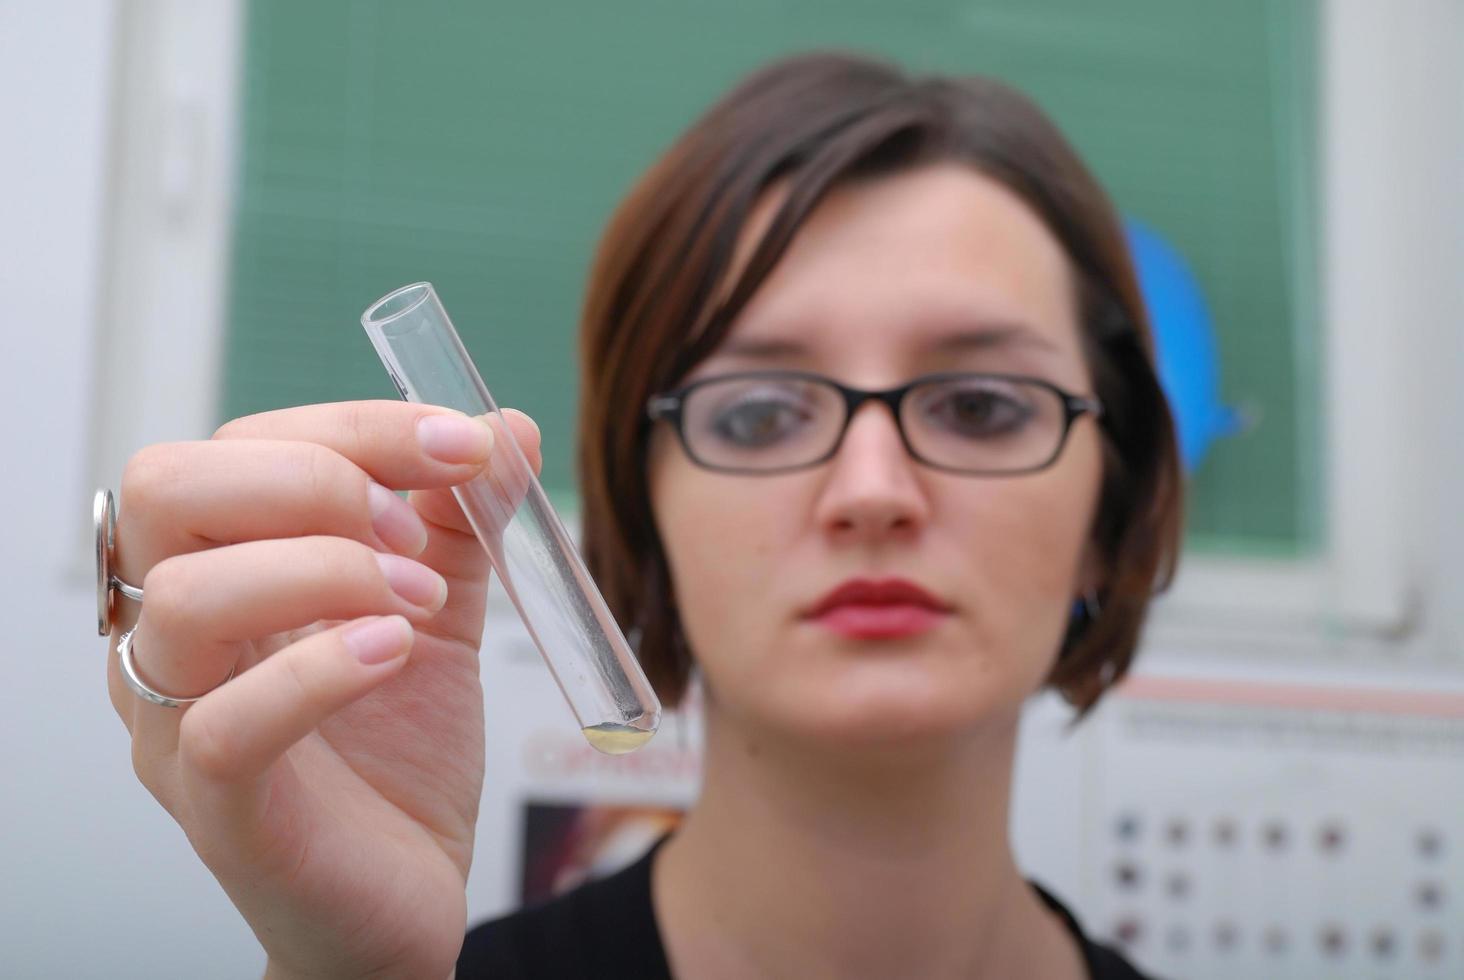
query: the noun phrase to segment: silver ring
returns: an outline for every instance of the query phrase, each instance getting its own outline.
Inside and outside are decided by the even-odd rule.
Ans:
[[[123,677],[135,694],[147,701],[161,706],[175,708],[198,701],[217,687],[200,696],[174,698],[157,692],[145,684],[137,673],[133,657],[132,643],[135,627],[124,632],[120,637],[116,648]],[[230,674],[217,686],[221,686],[234,676],[235,671],[231,669]]]
[[[143,599],[143,590],[122,580],[113,573],[115,562],[114,548],[115,544],[116,510],[114,498],[110,489],[98,489],[94,498],[94,520],[96,531],[96,557],[99,636],[107,636],[112,630],[114,605],[113,592],[120,592],[124,597],[140,603]]]

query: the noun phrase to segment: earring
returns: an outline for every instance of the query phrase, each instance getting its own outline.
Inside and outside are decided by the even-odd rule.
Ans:
[[[1072,613],[1073,627],[1083,627],[1096,620],[1103,610],[1095,590],[1090,589],[1073,601]]]

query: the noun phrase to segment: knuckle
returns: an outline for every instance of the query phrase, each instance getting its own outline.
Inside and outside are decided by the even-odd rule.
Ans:
[[[156,798],[161,800],[162,782],[162,767],[156,754],[147,750],[142,739],[134,738],[131,744],[131,759],[133,770],[140,783]]]
[[[356,540],[345,538],[333,538],[335,547],[329,550],[333,552],[334,558],[338,563],[334,571],[344,579],[370,583],[380,580],[382,576],[382,570],[376,559],[378,554],[374,549]]]
[[[299,539],[299,559],[309,570],[310,575],[320,580],[332,580],[347,576],[350,580],[359,579],[361,570],[374,552],[358,541],[334,535],[314,535]]]
[[[323,535],[302,539],[300,559],[306,566],[306,575],[325,590],[337,586],[352,588],[371,581],[370,575],[380,575],[379,570],[371,556],[374,552],[364,544],[341,537]]]
[[[210,712],[200,711],[195,708],[185,713],[180,722],[178,748],[180,763],[196,774],[209,781],[222,781],[230,778],[238,755],[233,746],[227,728],[214,722]]]
[[[379,427],[376,422],[374,406],[369,402],[347,402],[341,406],[341,423],[344,433],[354,445],[365,445],[375,441]]]
[[[368,547],[351,542],[351,546],[341,550],[341,561],[337,581],[344,583],[353,583],[349,587],[360,592],[367,597],[371,597],[375,589],[389,588],[382,565],[376,559],[377,553]]]
[[[216,440],[227,439],[250,438],[255,437],[259,431],[261,420],[270,413],[255,413],[229,419],[216,428],[211,438]]]
[[[170,633],[188,628],[189,612],[193,605],[189,600],[196,583],[188,556],[172,556],[157,563],[145,575],[142,586],[146,596],[145,611],[150,630],[161,630]]]
[[[300,444],[300,455],[298,461],[298,478],[301,484],[301,491],[310,500],[332,507],[345,506],[344,486],[349,482],[341,466],[342,458],[326,447],[312,443]]]
[[[134,709],[136,700],[120,678],[120,668],[116,667],[115,641],[110,652],[106,678],[109,701],[130,737],[134,731]]]
[[[285,697],[299,704],[309,704],[317,700],[318,682],[306,659],[302,654],[300,648],[295,648],[281,657],[281,682],[291,689]]]
[[[129,505],[146,504],[161,497],[165,489],[176,482],[183,469],[179,444],[164,443],[146,446],[132,455],[124,466],[121,482],[121,496]]]

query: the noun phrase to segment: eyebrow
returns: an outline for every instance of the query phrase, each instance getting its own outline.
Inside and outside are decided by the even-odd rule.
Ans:
[[[1037,331],[1021,323],[1000,323],[948,333],[937,338],[928,348],[933,352],[945,354],[1019,347],[1028,347],[1055,352],[1061,352],[1057,345]],[[757,360],[779,360],[809,353],[809,348],[800,341],[781,338],[745,338],[732,337],[725,342],[718,353]]]

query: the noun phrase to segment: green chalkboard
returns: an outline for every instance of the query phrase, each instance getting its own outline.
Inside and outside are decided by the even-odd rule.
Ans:
[[[362,308],[392,287],[422,278],[434,281],[499,404],[523,408],[541,421],[546,445],[545,484],[556,493],[571,492],[576,320],[592,244],[614,205],[644,167],[710,102],[742,74],[773,56],[810,47],[868,51],[921,69],[994,74],[1028,91],[1055,116],[1126,211],[1158,230],[1187,256],[1208,296],[1221,347],[1227,399],[1250,406],[1258,420],[1251,430],[1218,445],[1193,480],[1190,544],[1207,548],[1290,555],[1319,544],[1315,218],[1315,10],[1311,0],[1195,0],[886,0],[730,0],[674,3],[643,0],[533,4],[256,0],[247,6],[241,145],[222,418],[310,401],[394,396],[356,320]]]

